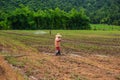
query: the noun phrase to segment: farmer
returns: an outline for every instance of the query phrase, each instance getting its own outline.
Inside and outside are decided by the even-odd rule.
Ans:
[[[55,37],[55,46],[56,52],[56,56],[59,55],[61,55],[60,48],[61,37],[63,37],[59,34],[61,33],[57,33]]]

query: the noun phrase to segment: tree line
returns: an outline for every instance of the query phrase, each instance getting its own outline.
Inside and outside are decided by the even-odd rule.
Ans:
[[[26,7],[22,5],[21,4],[20,8],[16,8],[14,11],[8,12],[0,12],[0,29],[11,29],[15,30],[17,29],[21,30],[26,29],[26,30],[31,29],[35,30],[36,29],[90,29],[90,21],[89,17],[87,17],[84,10],[82,9],[79,11],[78,11],[75,9],[74,8],[72,9],[68,12],[65,11],[60,9],[60,8],[51,9],[41,10],[42,9],[35,11],[33,10],[28,7]]]
[[[36,12],[41,9],[42,10],[46,10],[51,9],[55,10],[56,7],[58,7],[62,10],[66,11],[67,12],[71,11],[72,8],[76,9],[78,11],[83,8],[85,11],[86,15],[90,17],[90,19],[91,23],[98,24],[103,24],[116,25],[120,25],[120,0],[1,0],[0,3],[0,11],[5,12],[10,12],[21,6],[18,5],[22,4],[26,6],[29,6],[29,8]]]

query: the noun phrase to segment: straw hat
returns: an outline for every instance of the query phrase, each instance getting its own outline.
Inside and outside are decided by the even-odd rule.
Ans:
[[[56,37],[62,37],[62,36],[59,32],[58,34],[57,32]]]

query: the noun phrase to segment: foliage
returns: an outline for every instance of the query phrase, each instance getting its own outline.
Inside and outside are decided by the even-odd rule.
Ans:
[[[100,23],[116,25],[120,25],[120,0],[13,0],[15,1],[11,0],[1,0],[0,3],[1,10],[0,11],[5,12],[10,12],[21,6],[18,5],[24,4],[22,5],[29,6],[33,11],[37,12],[36,11],[43,9],[42,10],[54,9],[53,10],[57,7],[58,7],[62,10],[69,12],[72,8],[74,8],[79,11],[79,10],[84,9],[87,14],[87,16],[89,16],[92,23],[96,23],[99,24],[97,23],[101,24]]]
[[[65,11],[58,8],[45,10],[40,10],[36,11],[36,12],[23,5],[21,5],[20,8],[16,8],[16,10],[9,13],[9,15],[4,18],[0,23],[1,28],[0,29],[14,29],[14,30],[18,29],[22,30],[23,29],[90,29],[90,21],[89,19],[85,14],[83,10],[79,11],[78,11],[74,9],[73,9],[69,12],[65,12]]]
[[[120,32],[120,26],[113,25],[101,24],[91,24],[91,30],[101,30],[106,31],[115,30],[119,30]]]

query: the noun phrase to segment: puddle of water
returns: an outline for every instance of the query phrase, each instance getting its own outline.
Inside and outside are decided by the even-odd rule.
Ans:
[[[79,57],[83,57],[82,56],[75,54],[71,54],[71,56]]]
[[[37,31],[33,33],[37,35],[38,34],[47,34],[47,32],[43,31]]]
[[[28,77],[31,79],[29,80],[39,80],[33,76]]]
[[[109,57],[106,55],[96,55],[94,56],[103,57]]]

